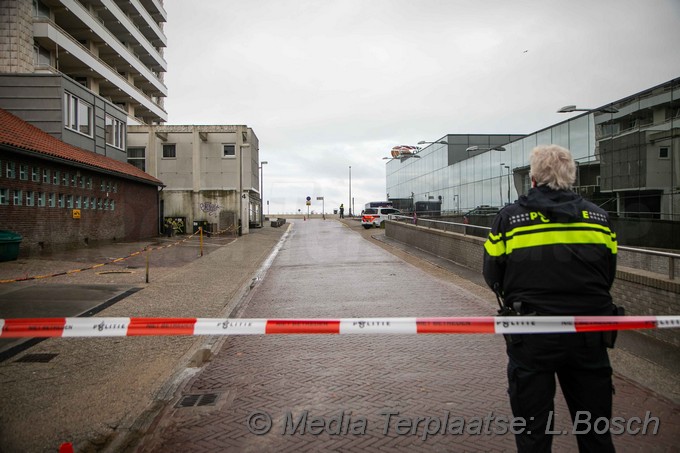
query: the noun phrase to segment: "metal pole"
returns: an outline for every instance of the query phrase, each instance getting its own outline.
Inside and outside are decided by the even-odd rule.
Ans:
[[[352,200],[351,181],[351,166],[349,166],[349,201],[348,205],[349,215],[351,218],[352,214],[352,206],[351,204]]]
[[[504,163],[501,163],[500,166],[501,166],[501,170],[499,178],[499,188],[500,202],[501,206],[503,205],[502,186],[502,175]]]
[[[504,168],[505,168],[508,170],[507,177],[508,187],[507,192],[508,202],[506,203],[510,204],[511,200],[510,199],[510,183],[511,185],[510,176],[510,167],[506,165]]]
[[[263,206],[264,202],[263,185],[263,169],[264,165],[269,163],[266,161],[262,161],[260,164],[260,199],[261,197],[260,204],[260,224],[261,228],[264,225],[263,220]]]

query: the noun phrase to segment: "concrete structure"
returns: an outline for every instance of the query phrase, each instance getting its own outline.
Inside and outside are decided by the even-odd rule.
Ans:
[[[459,136],[445,136],[420,151],[420,159],[392,160],[387,163],[386,191],[391,198],[407,198],[413,196],[415,201],[441,198],[443,212],[463,212],[480,205],[502,206],[528,191],[530,184],[528,161],[529,154],[536,145],[554,143],[570,149],[579,166],[575,190],[610,211],[612,217],[650,220],[630,233],[633,243],[644,239],[650,223],[677,223],[680,219],[680,77],[665,83],[517,139],[501,144],[505,151],[490,150],[460,159],[451,159],[453,146]],[[479,147],[495,147],[490,143]]]
[[[241,233],[248,233],[249,225],[260,225],[261,199],[259,188],[259,141],[253,130],[245,125],[184,126],[176,125],[160,126],[129,126],[128,131],[128,162],[156,177],[164,182],[165,187],[161,193],[161,217],[168,219],[180,219],[190,232],[200,225],[215,231],[230,229],[236,230],[241,222]]]
[[[160,1],[154,0],[142,1],[6,0],[0,10],[0,73],[21,74],[54,74],[67,77],[124,111],[131,124],[149,124],[167,121],[167,115],[162,104],[168,92],[163,80],[167,66],[162,53],[167,41],[162,28],[167,16]],[[22,108],[23,102],[3,101],[0,106],[31,122],[30,112]],[[61,108],[60,103],[53,103],[52,108]],[[86,107],[80,106],[78,112],[85,112]],[[88,99],[79,99],[87,103]]]
[[[99,240],[136,240],[156,236],[158,232],[158,188],[162,183],[134,166],[66,144],[4,110],[0,109],[0,209],[0,229],[18,232],[23,238],[21,246],[23,252],[55,249],[76,244],[83,245]]]
[[[668,259],[664,257],[653,257],[645,262],[640,260],[638,255],[632,252],[619,251],[616,279],[612,291],[612,296],[616,302],[625,307],[627,315],[677,315],[680,302],[680,268],[676,268],[673,281],[668,278]],[[415,248],[454,262],[476,271],[482,272],[485,239],[473,235],[403,222],[386,221],[385,236]],[[680,348],[680,330],[676,329],[637,330],[636,334],[644,335]]]

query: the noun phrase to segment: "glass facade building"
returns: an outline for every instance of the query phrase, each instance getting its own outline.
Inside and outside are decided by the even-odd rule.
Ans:
[[[501,136],[447,135],[422,149],[416,158],[389,161],[386,165],[386,191],[389,199],[410,199],[414,201],[440,200],[442,213],[461,213],[481,205],[500,206],[515,200],[530,189],[529,158],[531,150],[539,144],[556,144],[570,149],[578,167],[575,190],[602,206],[616,216],[680,220],[680,78],[601,107],[525,136],[508,135],[506,141],[499,143]],[[500,148],[505,150],[464,151],[475,144],[481,149]],[[616,113],[603,113],[613,107]]]

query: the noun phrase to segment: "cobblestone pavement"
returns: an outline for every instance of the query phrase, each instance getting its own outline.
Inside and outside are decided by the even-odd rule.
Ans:
[[[511,416],[506,390],[504,343],[502,337],[491,335],[379,335],[228,336],[212,361],[183,385],[171,404],[166,405],[144,439],[132,449],[139,452],[288,451],[514,451],[514,440],[504,421]],[[488,316],[496,313],[488,295],[481,296],[465,281],[440,269],[429,272],[384,250],[337,221],[295,222],[292,233],[263,280],[237,315],[246,318],[317,318],[467,316]],[[615,436],[617,451],[677,451],[680,438],[679,406],[617,374],[614,415],[623,418],[640,417],[643,421],[647,412],[659,420],[659,434]],[[558,391],[555,413],[557,431],[571,431],[566,405]],[[554,438],[554,451],[576,451],[574,435],[561,435]]]

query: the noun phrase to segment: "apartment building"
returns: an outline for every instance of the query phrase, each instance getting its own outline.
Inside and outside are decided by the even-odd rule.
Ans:
[[[0,107],[69,144],[122,161],[126,161],[125,144],[127,124],[155,124],[167,121],[167,114],[163,107],[167,89],[163,81],[167,66],[162,52],[168,42],[162,30],[167,17],[160,0],[106,0],[102,1],[74,0],[5,0],[0,11],[0,86]]]
[[[163,30],[166,14],[161,0],[4,0],[0,6],[0,176],[0,227],[18,232],[24,236],[23,251],[47,249],[95,240],[141,239],[156,236],[161,224],[158,192],[162,182],[127,163],[127,125],[159,124],[168,120],[163,104],[168,91],[163,79],[168,66],[162,54],[167,42]]]

